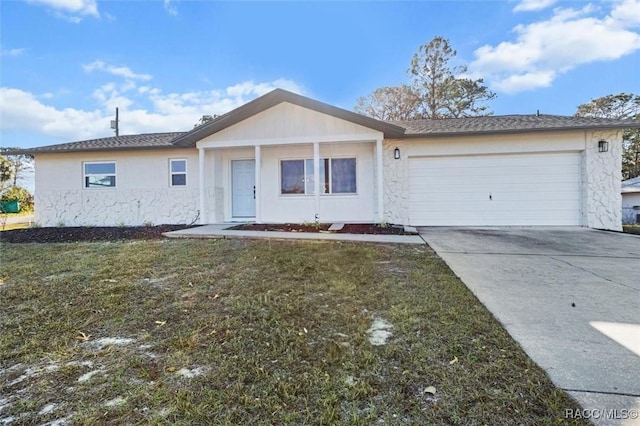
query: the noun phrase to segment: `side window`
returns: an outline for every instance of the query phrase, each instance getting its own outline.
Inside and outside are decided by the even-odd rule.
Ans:
[[[170,159],[170,186],[174,187],[185,186],[187,185],[187,161],[183,159]]]
[[[116,188],[116,162],[88,162],[83,164],[84,174],[84,188],[96,189],[99,188]]]

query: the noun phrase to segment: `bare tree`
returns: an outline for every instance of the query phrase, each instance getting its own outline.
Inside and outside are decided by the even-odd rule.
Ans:
[[[218,117],[217,113],[213,115],[203,115],[199,120],[194,126],[194,128],[197,127],[204,125]]]
[[[13,178],[13,171],[12,164],[10,160],[1,155],[0,156],[0,192],[4,191],[8,187],[9,183]]]
[[[34,158],[32,155],[24,154],[5,154],[8,152],[19,150],[19,148],[14,148],[4,147],[0,148],[0,152],[3,156],[3,159],[7,164],[2,167],[8,167],[11,178],[10,179],[13,187],[17,186],[19,178],[23,177],[26,173],[33,173],[34,169]]]
[[[420,103],[420,99],[409,86],[403,84],[399,86],[389,86],[379,88],[367,96],[359,98],[355,107],[355,111],[359,113],[379,120],[394,121],[411,120],[417,118],[417,111]]]

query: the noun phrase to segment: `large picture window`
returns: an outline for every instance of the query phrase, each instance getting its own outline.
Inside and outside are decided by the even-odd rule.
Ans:
[[[116,188],[116,162],[92,162],[90,163],[84,163],[84,188]]]
[[[183,159],[170,159],[170,186],[175,187],[186,186],[187,182],[187,161]]]
[[[356,171],[356,158],[321,158],[319,163],[320,190],[320,194],[353,194],[357,193]],[[315,176],[313,159],[306,159],[302,160],[281,160],[281,194],[314,194],[314,182]]]

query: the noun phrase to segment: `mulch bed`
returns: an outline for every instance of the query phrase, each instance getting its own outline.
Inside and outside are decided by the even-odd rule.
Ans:
[[[287,223],[285,224],[243,224],[227,229],[234,230],[267,231],[300,232],[310,232],[312,233],[327,232],[331,224],[303,224]],[[384,227],[377,224],[345,224],[343,228],[339,231],[331,231],[331,233],[367,234],[386,235],[406,235],[403,226],[399,226],[389,225]]]
[[[162,238],[162,233],[189,228],[185,225],[160,225],[156,226],[118,227],[48,227],[19,229],[0,232],[0,242],[15,243],[55,243],[103,241],[113,241],[139,239],[157,239]],[[235,230],[273,231],[296,232],[328,232],[329,224],[292,224],[243,224],[228,229]],[[382,226],[375,224],[345,224],[342,230],[334,232],[337,233],[392,235],[406,235],[402,226]]]
[[[61,243],[83,241],[111,241],[135,239],[157,239],[162,238],[162,233],[172,231],[188,228],[186,225],[159,225],[157,226],[119,227],[50,227],[19,229],[0,232],[0,241],[11,243]]]

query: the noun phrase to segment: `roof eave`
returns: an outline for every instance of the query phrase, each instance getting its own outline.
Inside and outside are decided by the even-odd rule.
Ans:
[[[50,154],[60,154],[84,152],[107,152],[130,151],[153,150],[178,150],[191,149],[194,147],[186,147],[171,145],[165,146],[145,146],[123,147],[106,147],[84,148],[76,148],[53,150],[38,149],[30,150],[28,149],[16,151],[11,151],[11,153],[3,153],[3,155],[21,155],[25,154],[27,155]]]
[[[627,127],[629,126],[611,125],[585,126],[569,127],[556,127],[540,128],[518,129],[498,129],[467,131],[435,132],[419,133],[405,133],[404,138],[411,139],[420,138],[443,137],[476,136],[491,134],[515,134],[528,133],[551,132],[579,131],[600,130],[616,130],[620,131],[630,128],[640,128],[640,122],[637,126]]]

